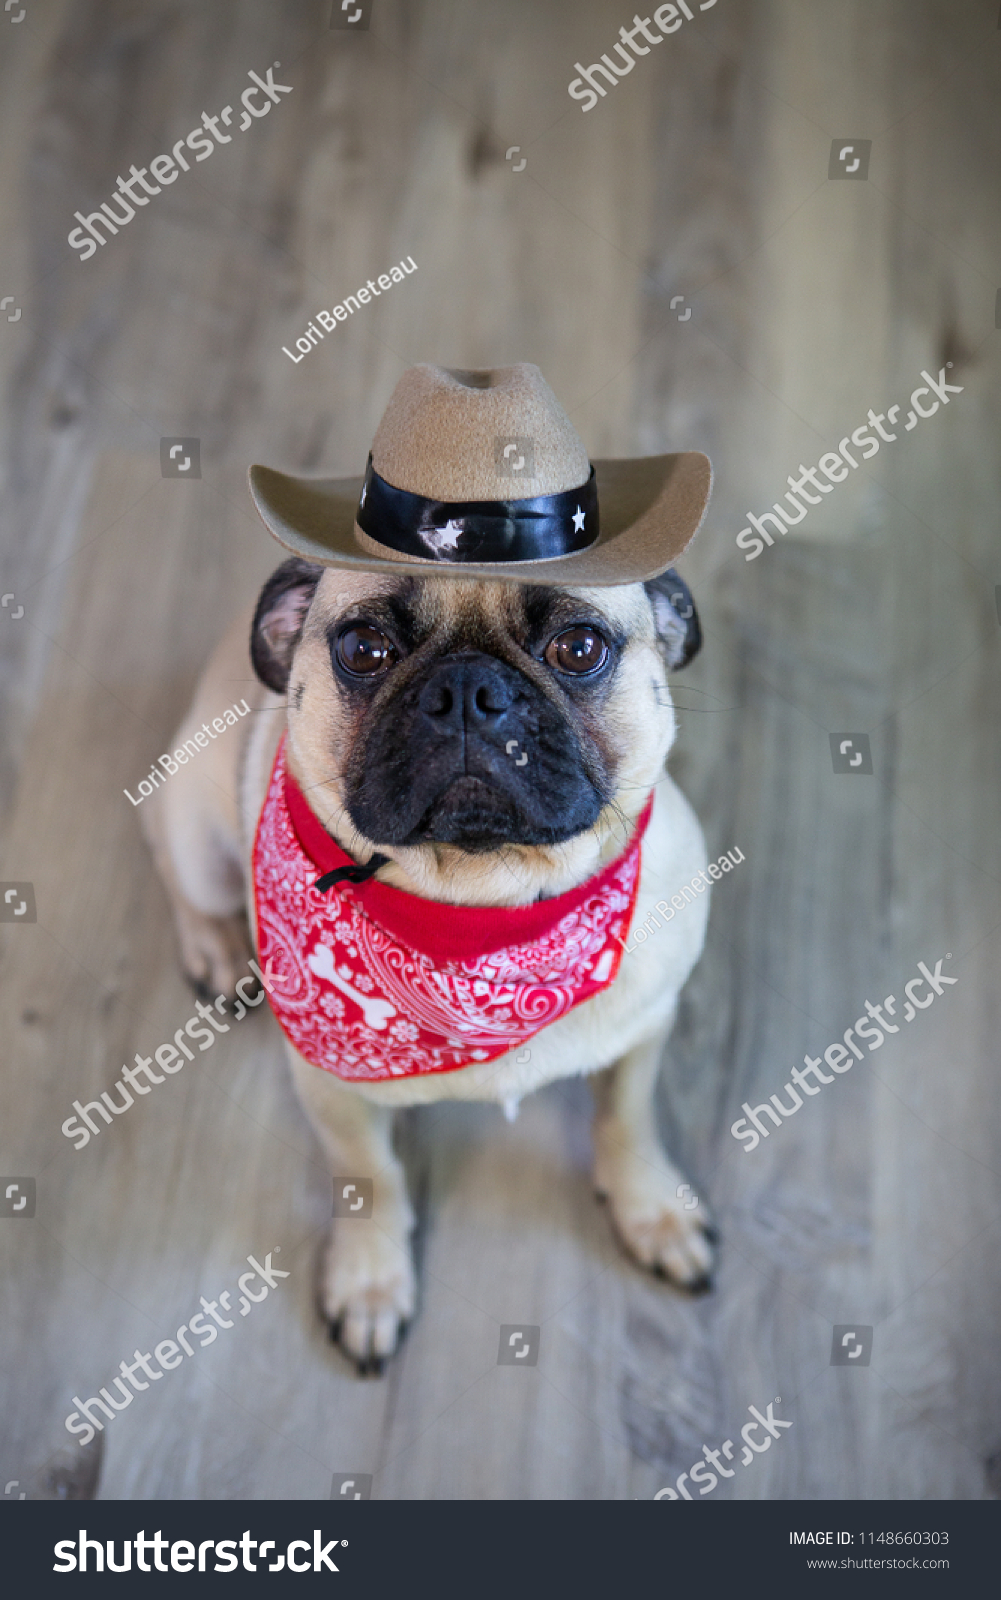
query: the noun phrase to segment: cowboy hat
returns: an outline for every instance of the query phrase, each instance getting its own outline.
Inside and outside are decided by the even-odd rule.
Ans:
[[[395,388],[376,434],[364,478],[298,478],[258,464],[249,471],[250,493],[266,527],[282,546],[313,563],[352,570],[405,572],[543,584],[614,586],[650,580],[662,574],[691,541],[703,518],[710,493],[711,469],[707,456],[693,451],[642,458],[590,461],[581,440],[536,366],[524,363],[490,370],[450,370],[423,363],[406,370]]]

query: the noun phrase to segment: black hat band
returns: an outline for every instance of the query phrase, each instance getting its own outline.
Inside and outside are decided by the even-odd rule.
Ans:
[[[558,494],[506,501],[441,502],[393,487],[375,472],[370,454],[357,515],[358,526],[375,541],[407,556],[452,563],[512,562],[551,559],[587,549],[597,541],[599,530],[597,490],[594,467],[584,485]]]

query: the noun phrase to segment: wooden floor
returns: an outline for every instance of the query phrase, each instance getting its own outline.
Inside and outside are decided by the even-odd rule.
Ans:
[[[37,923],[0,925],[0,1170],[37,1179],[36,1216],[0,1220],[0,1475],[13,1494],[51,1495],[68,1412],[236,1281],[249,1254],[289,1272],[263,1302],[108,1424],[99,1490],[102,1498],[327,1498],[334,1474],[371,1474],[376,1498],[649,1498],[770,1403],[794,1425],[714,1498],[978,1498],[1001,1493],[1001,1201],[999,1027],[999,363],[1001,44],[996,0],[723,0],[656,47],[587,115],[566,94],[574,68],[610,50],[627,12],[606,0],[377,0],[367,33],[328,29],[329,0],[28,0],[22,25],[0,18],[0,294],[15,296],[0,322],[3,439],[1,612],[3,879],[34,884]],[[716,1292],[692,1303],[624,1260],[589,1189],[588,1089],[572,1081],[537,1096],[510,1127],[495,1108],[434,1108],[404,1117],[400,1132],[420,1217],[422,1307],[405,1348],[383,1381],[360,1381],[326,1341],[313,1307],[314,1261],[330,1207],[324,1167],[288,1084],[276,1024],[258,1011],[77,1153],[59,1125],[185,1021],[190,1010],[162,895],[127,797],[166,745],[211,645],[277,560],[244,488],[252,460],[303,471],[358,471],[396,376],[417,359],[468,366],[538,361],[594,454],[705,447],[718,470],[708,525],[683,565],[704,618],[705,653],[676,683],[681,729],[671,766],[702,816],[712,856],[739,847],[747,859],[716,891],[705,955],[689,984],[663,1076],[664,1135],[721,1224]],[[756,562],[744,562],[734,536],[800,469],[951,361],[952,402],[892,443]],[[741,1107],[782,1091],[793,1067],[945,954],[956,985],[749,1154],[728,1132]],[[76,210],[85,211],[272,65],[294,92],[157,198],[87,263],[65,243]],[[296,365],[284,354],[314,315],[406,256],[419,270]],[[542,1325],[536,1369],[496,1365],[500,1324]],[[201,480],[163,479],[158,444],[166,436],[201,439]],[[828,180],[831,141],[872,140],[867,181]],[[868,734],[873,774],[834,773],[830,734]],[[834,1327],[874,1330],[869,1366],[831,1366]]]

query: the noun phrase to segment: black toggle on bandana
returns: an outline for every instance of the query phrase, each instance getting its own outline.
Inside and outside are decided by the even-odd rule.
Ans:
[[[325,893],[338,882],[345,881],[355,884],[362,884],[375,875],[390,859],[384,855],[375,852],[366,865],[352,865],[336,868],[324,874],[314,882],[314,886],[320,893]]]
[[[496,562],[550,559],[589,548],[597,541],[599,530],[597,493],[594,467],[584,485],[558,494],[506,501],[441,502],[393,487],[375,472],[370,454],[357,515],[358,525],[374,540],[404,555],[445,562]]]

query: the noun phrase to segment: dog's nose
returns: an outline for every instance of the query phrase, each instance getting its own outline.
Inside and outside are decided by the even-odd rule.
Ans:
[[[421,712],[441,734],[457,734],[469,727],[485,731],[502,718],[516,699],[514,687],[508,682],[501,664],[484,656],[442,662],[432,673],[421,690],[419,701]]]

